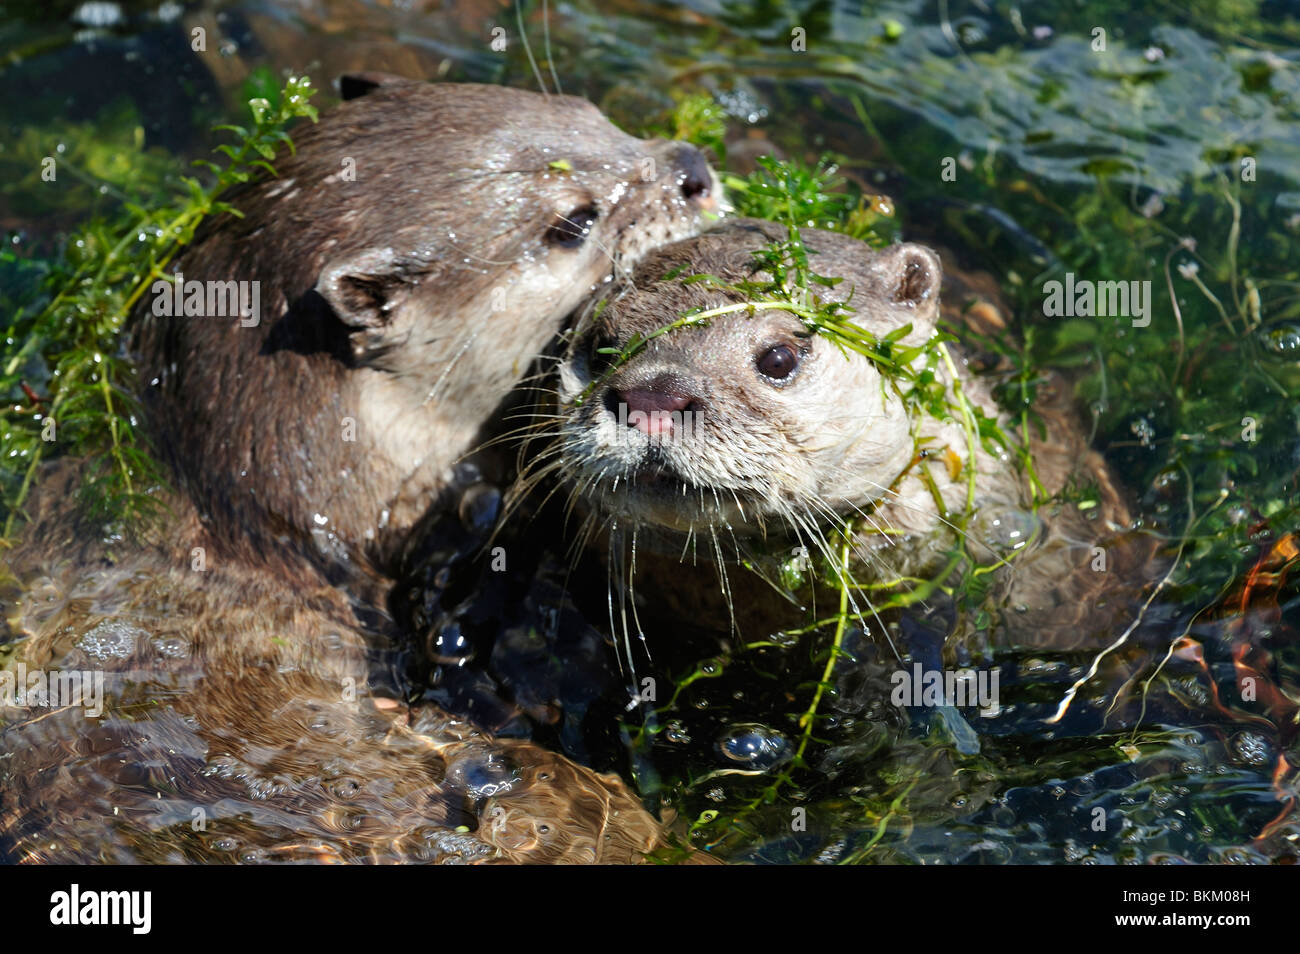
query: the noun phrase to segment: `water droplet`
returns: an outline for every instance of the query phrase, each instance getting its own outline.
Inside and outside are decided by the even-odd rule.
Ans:
[[[1141,446],[1146,447],[1151,447],[1155,432],[1153,427],[1149,420],[1145,417],[1140,417],[1131,422],[1130,427],[1132,433],[1138,437]]]
[[[665,738],[670,742],[678,744],[687,744],[691,741],[690,736],[684,724],[679,720],[674,720],[666,725],[665,730]]]
[[[190,646],[188,641],[182,637],[174,636],[155,639],[153,645],[157,652],[166,658],[176,659],[185,658],[190,655]]]
[[[462,630],[458,622],[451,620],[431,632],[427,641],[427,652],[431,661],[441,664],[461,666],[474,657],[474,647],[472,641]]]
[[[477,483],[464,490],[459,503],[458,514],[462,523],[466,530],[482,534],[491,530],[495,523],[500,510],[501,492],[494,486],[487,483]]]

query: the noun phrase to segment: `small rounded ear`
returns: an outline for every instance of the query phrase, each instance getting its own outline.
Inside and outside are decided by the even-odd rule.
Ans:
[[[365,250],[350,257],[332,262],[322,270],[314,289],[327,301],[340,320],[349,327],[360,329],[377,329],[386,324],[392,311],[410,288],[409,269],[391,248]]]
[[[412,84],[422,82],[393,74],[376,71],[368,71],[340,75],[337,80],[341,97],[344,101],[358,98],[378,88]]]
[[[928,248],[914,243],[901,243],[881,251],[877,259],[880,279],[887,298],[894,303],[913,306],[920,310],[928,307],[936,307],[942,278],[942,268],[938,256]]]

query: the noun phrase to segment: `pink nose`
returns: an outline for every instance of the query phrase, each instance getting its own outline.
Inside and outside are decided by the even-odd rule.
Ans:
[[[616,392],[616,399],[620,405],[619,412],[620,423],[637,428],[648,435],[671,433],[674,427],[674,414],[678,414],[676,421],[682,421],[680,414],[690,408],[694,399],[690,396],[646,388],[636,388]]]

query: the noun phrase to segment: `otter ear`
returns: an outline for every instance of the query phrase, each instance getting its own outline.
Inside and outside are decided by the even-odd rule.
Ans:
[[[361,97],[378,88],[413,84],[421,81],[383,72],[369,71],[339,75],[338,84],[341,98],[346,101]]]
[[[913,323],[919,330],[923,325],[926,331],[933,328],[938,316],[939,293],[942,277],[942,268],[938,256],[928,248],[914,243],[901,243],[880,251],[872,263],[882,297],[888,302],[911,309],[915,312]]]
[[[366,249],[348,258],[329,263],[320,273],[315,289],[329,304],[340,320],[352,329],[379,330],[388,323],[393,311],[409,292],[411,286],[409,265],[401,261],[392,248]]]

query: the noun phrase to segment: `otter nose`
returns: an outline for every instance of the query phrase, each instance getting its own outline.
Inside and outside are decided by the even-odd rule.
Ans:
[[[676,163],[678,179],[683,197],[711,210],[716,207],[717,201],[714,195],[714,180],[708,162],[699,150],[690,146],[686,146],[679,152]]]
[[[688,421],[687,415],[692,415],[695,407],[695,398],[671,389],[642,387],[607,391],[607,400],[614,406],[610,407],[622,426],[634,427],[648,435],[669,435]]]

